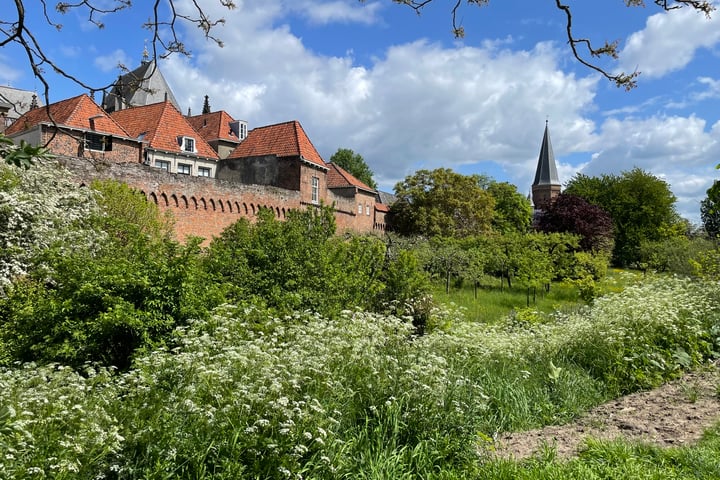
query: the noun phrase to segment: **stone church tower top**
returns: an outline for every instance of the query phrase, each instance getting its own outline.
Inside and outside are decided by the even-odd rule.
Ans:
[[[560,194],[561,186],[557,172],[555,159],[550,139],[547,119],[546,123],[534,180],[532,186],[532,202],[537,209],[541,209],[551,203]]]

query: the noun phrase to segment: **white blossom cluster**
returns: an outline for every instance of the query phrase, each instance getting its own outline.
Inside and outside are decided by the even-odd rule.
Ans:
[[[101,240],[102,234],[89,228],[88,220],[100,212],[91,189],[82,187],[73,181],[71,173],[54,162],[38,160],[32,167],[25,169],[0,163],[0,288],[5,287],[15,278],[26,273],[29,263],[38,253],[51,246],[67,249],[87,248]]]

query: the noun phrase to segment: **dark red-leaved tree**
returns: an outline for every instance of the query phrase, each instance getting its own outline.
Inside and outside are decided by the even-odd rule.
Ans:
[[[613,224],[611,216],[601,208],[588,202],[581,197],[569,194],[560,194],[548,209],[541,214],[537,220],[536,225],[537,230],[550,233],[554,232],[578,234],[581,238],[580,245],[584,251],[612,251],[613,243]]]

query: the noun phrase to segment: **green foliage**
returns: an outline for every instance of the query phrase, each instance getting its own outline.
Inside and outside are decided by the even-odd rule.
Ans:
[[[527,197],[518,192],[516,186],[506,182],[491,182],[487,188],[488,193],[494,198],[494,209],[492,222],[493,230],[499,233],[508,233],[512,232],[525,233],[530,229],[533,213],[533,209]]]
[[[720,236],[720,181],[716,180],[713,184],[707,191],[707,197],[702,201],[700,210],[701,214],[701,218],[705,230],[710,237],[715,238]]]
[[[99,228],[106,232],[114,238],[121,244],[125,245],[133,241],[136,236],[146,236],[151,241],[157,241],[172,238],[173,224],[169,214],[162,214],[156,204],[147,201],[143,194],[131,188],[127,184],[112,180],[98,180],[93,182],[91,186],[96,195],[96,200],[104,214],[98,218]]]
[[[373,178],[373,173],[361,155],[354,152],[353,150],[345,148],[340,148],[330,157],[329,162],[337,165],[350,173],[368,186],[373,189],[377,189],[377,185]]]
[[[678,233],[674,226],[682,223],[675,210],[674,206],[676,199],[666,182],[638,168],[634,168],[619,175],[603,175],[599,177],[590,177],[580,174],[572,178],[566,187],[565,193],[579,196],[591,203],[597,205],[610,214],[613,220],[615,239],[613,254],[613,261],[620,266],[626,266],[638,262],[640,254],[640,245],[642,241],[658,241],[671,235],[684,234],[684,227]]]
[[[0,155],[4,160],[6,164],[25,169],[32,167],[37,159],[48,160],[53,157],[48,150],[42,147],[35,147],[21,140],[19,145],[15,145],[12,140],[0,133]]]
[[[211,243],[206,262],[208,272],[228,287],[232,299],[255,298],[282,312],[308,309],[328,315],[335,315],[344,309],[357,307],[372,308],[383,287],[381,279],[385,247],[380,238],[353,236],[346,239],[334,236],[335,224],[332,210],[327,206],[317,210],[291,211],[285,221],[276,220],[271,212],[262,209],[254,225],[242,219],[229,227]]]
[[[396,202],[391,205],[388,221],[396,232],[408,236],[419,235],[429,237],[437,236],[444,237],[463,237],[490,232],[494,205],[493,197],[486,191],[487,179],[479,175],[464,176],[449,169],[437,169],[432,171],[420,170],[395,186]]]
[[[181,325],[191,318],[203,317],[220,299],[211,293],[197,264],[197,242],[183,247],[169,241],[156,244],[134,243],[132,252],[122,251],[122,247],[112,242],[93,252],[81,250],[71,253],[50,249],[41,256],[44,266],[14,285],[0,305],[0,314],[4,319],[0,329],[0,336],[10,359],[24,361],[54,361],[76,366],[93,361],[126,369],[135,351],[142,347],[149,348],[163,343],[177,324]]]
[[[708,279],[713,279],[717,280],[720,279],[720,248],[716,248],[707,250],[699,254],[697,259],[690,260],[692,265],[694,273],[699,276]]]
[[[706,254],[712,251],[715,247],[715,243],[704,238],[690,238],[683,236],[679,237],[672,237],[657,241],[643,241],[640,245],[638,264],[644,269],[648,269],[658,272],[668,272],[683,275],[692,275],[697,273],[695,267],[702,258],[706,258]]]
[[[717,287],[675,278],[648,282],[641,286],[629,287],[619,295],[596,298],[593,304],[592,318],[602,322],[602,326],[576,330],[563,355],[570,361],[586,369],[609,386],[613,390],[623,393],[637,389],[654,387],[666,380],[675,377],[684,369],[701,363],[704,359],[718,356],[718,323],[720,319],[717,300],[708,296]],[[689,361],[680,361],[679,350],[689,355]],[[710,303],[697,302],[700,297],[705,297]]]
[[[87,362],[97,362],[126,369],[138,348],[150,348],[165,342],[175,326],[183,324],[190,318],[202,318],[221,301],[220,291],[207,279],[199,264],[199,240],[191,240],[183,247],[168,238],[168,229],[158,213],[157,208],[126,187],[112,182],[97,184],[102,189],[97,194],[101,204],[77,229],[76,235],[81,235],[85,228],[94,243],[69,245],[60,239],[35,252],[25,275],[18,278],[7,290],[7,296],[0,301],[0,342],[3,346],[3,361],[55,361],[77,366]],[[88,204],[96,197],[88,195]]]
[[[421,268],[414,252],[410,250],[400,249],[396,251],[389,250],[386,258],[382,276],[384,287],[382,294],[381,302],[386,303],[395,302],[403,304],[418,296],[425,296],[429,291],[429,280],[427,276]]]

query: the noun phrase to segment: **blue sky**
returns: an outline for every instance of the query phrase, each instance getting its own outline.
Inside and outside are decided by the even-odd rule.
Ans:
[[[599,2],[566,0],[573,9],[575,34],[595,42],[620,41],[620,60],[600,62],[610,70],[641,71],[638,88],[626,93],[573,59],[566,43],[564,17],[551,0],[490,2],[486,7],[464,6],[459,15],[467,35],[460,41],[451,34],[451,0],[436,0],[419,15],[388,0],[254,0],[236,0],[237,9],[228,12],[217,1],[205,0],[202,4],[211,17],[225,17],[226,25],[216,30],[226,47],[206,41],[195,27],[177,29],[192,57],[175,56],[159,64],[182,108],[199,114],[206,93],[213,110],[223,109],[236,118],[248,121],[251,127],[298,119],[325,160],[339,148],[351,148],[366,159],[382,189],[391,190],[395,183],[420,168],[448,167],[465,174],[478,173],[515,184],[523,194],[530,189],[546,119],[563,184],[579,172],[591,175],[623,172],[637,166],[667,181],[678,200],[678,212],[695,223],[699,223],[699,203],[720,172],[713,167],[720,162],[720,12],[709,19],[686,8],[665,14],[649,1],[647,7],[626,8],[622,0]],[[145,2],[136,2],[131,10],[103,18],[107,28],[98,31],[78,12],[58,17],[62,30],[44,28],[34,2],[26,2],[34,30],[49,55],[67,70],[93,86],[106,85],[118,75],[117,63],[133,68],[139,64],[148,32],[140,27],[150,14]],[[0,84],[32,90],[41,88],[15,48],[0,49]],[[47,75],[52,81],[51,102],[83,93],[82,87]],[[176,4],[185,9],[190,0],[179,0]]]

